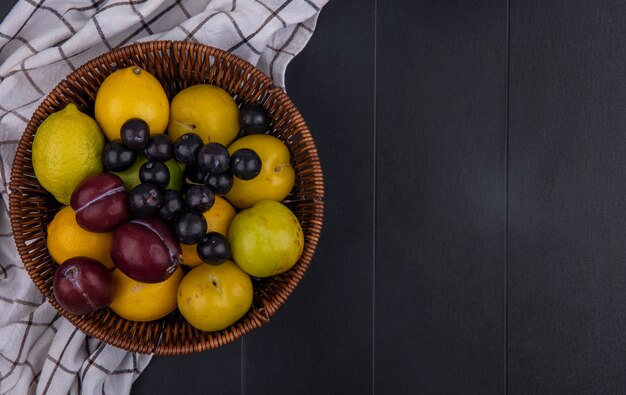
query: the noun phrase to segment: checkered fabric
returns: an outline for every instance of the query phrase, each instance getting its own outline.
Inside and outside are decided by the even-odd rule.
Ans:
[[[133,382],[150,361],[151,356],[129,353],[88,337],[55,312],[31,282],[17,253],[10,228],[7,209],[8,179],[17,143],[30,117],[45,95],[65,76],[90,59],[111,49],[138,41],[157,40],[192,40],[228,50],[258,66],[275,80],[277,85],[284,86],[284,74],[287,64],[305,45],[313,32],[319,12],[328,0],[90,0],[20,0],[0,26],[0,342],[0,393],[23,394],[33,393],[52,394],[100,393],[119,394],[128,393]]]

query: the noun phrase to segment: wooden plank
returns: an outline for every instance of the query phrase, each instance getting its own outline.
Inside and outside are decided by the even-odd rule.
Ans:
[[[562,393],[609,394],[626,393],[624,346],[626,278],[626,137],[626,86],[624,82],[626,67],[626,5],[621,1],[560,0],[549,2],[532,0],[511,2],[509,246],[509,393]]]
[[[504,297],[507,34],[507,3],[496,0],[475,2],[406,1],[401,3],[379,1],[377,13],[377,139],[376,172],[375,391],[380,394],[403,393],[502,393],[504,389],[504,330]]]
[[[240,340],[216,349],[190,355],[171,357],[153,357],[149,365],[133,384],[131,393],[136,395],[143,394],[197,394],[212,393],[230,395],[241,395],[241,350],[242,344]]]
[[[245,394],[371,394],[372,352],[372,298],[373,188],[374,162],[374,2],[358,0],[330,1],[322,11],[315,34],[303,52],[295,58],[287,73],[287,90],[306,119],[318,146],[325,176],[326,196],[325,224],[319,246],[310,269],[300,286],[267,326],[245,337]]]

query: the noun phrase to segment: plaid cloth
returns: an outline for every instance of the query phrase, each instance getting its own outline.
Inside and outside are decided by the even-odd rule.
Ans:
[[[258,66],[273,78],[278,85],[284,86],[284,74],[287,64],[305,45],[313,32],[319,12],[328,0],[114,0],[20,0],[0,26],[0,322],[0,393],[26,394],[107,393],[119,394],[128,393],[133,382],[147,365],[151,356],[129,353],[88,337],[55,312],[31,282],[15,248],[7,212],[8,177],[16,146],[29,119],[45,95],[65,76],[90,59],[111,49],[138,41],[155,40],[192,40],[228,50]]]

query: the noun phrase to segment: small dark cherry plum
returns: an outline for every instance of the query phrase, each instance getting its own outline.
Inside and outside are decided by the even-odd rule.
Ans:
[[[163,199],[163,193],[160,188],[153,184],[149,183],[141,183],[131,190],[129,194],[129,204],[130,208],[134,214],[140,217],[148,217],[155,214],[162,205]]]
[[[151,160],[141,165],[139,172],[139,178],[142,183],[150,183],[155,185],[160,188],[165,189],[170,182],[170,172],[166,164],[162,162]]]
[[[236,177],[242,180],[250,180],[256,177],[260,172],[262,168],[262,162],[258,154],[254,150],[247,148],[241,148],[233,153],[230,158],[230,169],[232,174]]]
[[[120,136],[123,143],[129,148],[135,150],[143,149],[149,143],[150,134],[149,125],[143,119],[133,118],[126,121],[122,126],[120,132]]]
[[[207,222],[203,215],[193,211],[186,211],[179,215],[176,219],[173,224],[174,233],[179,241],[184,244],[195,244],[199,242],[206,233],[207,229]]]
[[[219,265],[232,257],[231,254],[230,246],[226,237],[220,233],[216,232],[208,232],[197,245],[197,251],[198,255],[203,262],[213,265]]]
[[[158,209],[157,214],[159,217],[165,221],[171,221],[175,219],[182,211],[184,207],[184,202],[179,192],[175,190],[167,189],[163,194],[163,202],[162,206]]]
[[[176,139],[173,145],[173,155],[176,159],[178,161],[187,165],[191,165],[196,164],[198,151],[202,148],[203,142],[202,138],[193,132],[184,134]]]
[[[110,171],[114,171],[115,172],[125,170],[135,163],[137,156],[137,152],[124,145],[121,140],[115,140],[107,143],[104,148],[102,156],[103,165]]]
[[[197,164],[201,169],[210,174],[219,174],[228,170],[229,166],[230,156],[227,149],[224,145],[217,143],[207,143],[199,151],[197,155]]]
[[[168,135],[164,134],[155,134],[150,137],[148,144],[144,148],[144,153],[148,159],[158,161],[164,162],[172,158],[172,151],[173,145],[171,140]]]
[[[247,134],[254,134],[263,133],[269,128],[270,122],[270,117],[267,111],[259,105],[249,104],[241,107],[239,115],[240,126],[244,129]]]
[[[234,180],[233,175],[227,171],[220,174],[209,174],[205,179],[205,184],[217,195],[226,195],[232,188]]]
[[[203,213],[213,206],[215,200],[213,191],[208,186],[204,185],[191,185],[185,194],[184,199],[185,205],[187,209],[195,211],[199,213]]]

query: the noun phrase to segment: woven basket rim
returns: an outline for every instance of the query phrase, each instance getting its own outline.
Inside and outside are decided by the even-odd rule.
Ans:
[[[44,98],[31,117],[20,139],[11,168],[11,178],[9,184],[9,212],[12,231],[20,257],[31,279],[48,302],[62,315],[85,333],[112,345],[129,351],[157,355],[182,355],[208,350],[227,344],[264,325],[286,301],[301,281],[309,267],[318,243],[323,223],[324,203],[324,186],[322,168],[313,138],[303,118],[290,98],[283,89],[276,86],[268,76],[248,62],[229,52],[203,44],[180,41],[148,41],[120,47],[91,59],[61,80]],[[279,291],[266,300],[264,290],[261,296],[262,306],[253,306],[241,320],[222,331],[203,334],[196,330],[186,328],[184,322],[163,319],[147,323],[135,323],[117,316],[109,309],[86,316],[75,316],[65,311],[54,299],[48,282],[42,280],[39,272],[46,265],[47,248],[37,250],[34,257],[29,243],[36,237],[45,237],[46,229],[34,227],[33,232],[23,233],[23,212],[25,203],[24,180],[35,183],[39,182],[28,178],[24,170],[30,160],[30,149],[36,128],[43,119],[39,119],[39,115],[53,112],[52,108],[69,88],[80,89],[79,83],[102,68],[118,69],[117,59],[132,59],[127,62],[133,65],[132,56],[162,56],[172,62],[175,55],[180,53],[207,56],[237,69],[247,80],[231,81],[231,88],[252,80],[259,88],[257,99],[263,96],[271,97],[292,123],[305,148],[307,167],[299,172],[312,178],[312,182],[302,187],[306,189],[303,200],[294,199],[293,204],[310,204],[312,211],[306,215],[310,233],[305,242],[305,250],[299,262],[289,271],[279,276],[280,280],[268,280],[267,284],[279,283],[276,287]],[[137,342],[122,336],[129,327],[143,335],[159,339],[151,345]],[[105,334],[100,320],[116,320],[114,326],[109,325]],[[171,339],[172,333],[181,333],[182,339]],[[220,70],[218,66],[212,64],[206,68]],[[255,287],[255,303],[259,291]],[[41,189],[44,196],[48,192]],[[159,65],[164,68],[169,65]]]

